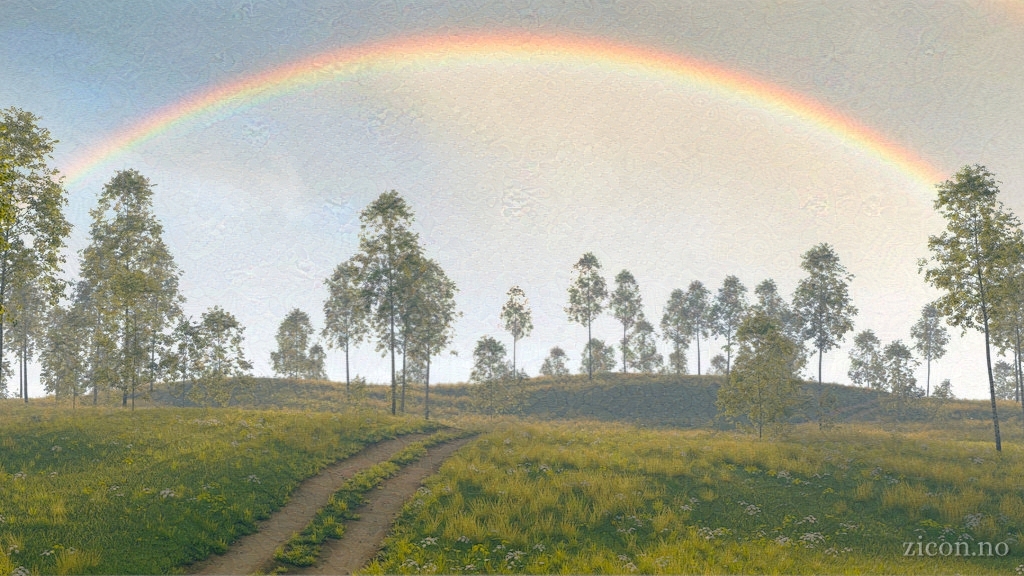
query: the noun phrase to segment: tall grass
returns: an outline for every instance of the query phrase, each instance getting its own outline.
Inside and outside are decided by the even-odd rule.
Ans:
[[[371,442],[410,432],[435,429],[434,423],[363,413],[342,414],[183,409],[151,409],[132,411],[102,409],[61,410],[7,405],[0,407],[0,539],[4,555],[0,557],[0,576],[22,567],[34,573],[90,573],[123,574],[170,573],[190,562],[224,550],[232,540],[255,529],[255,523],[281,506],[298,483],[332,462],[352,454]]]
[[[1008,445],[1000,456],[988,450],[981,458],[968,429],[966,441],[940,440],[941,430],[915,429],[896,434],[873,427],[849,427],[824,435],[814,427],[799,428],[787,439],[767,443],[728,433],[641,430],[630,426],[579,422],[554,424],[506,423],[475,441],[448,462],[417,499],[406,507],[384,549],[366,573],[891,573],[895,574],[1012,572],[1021,562],[1022,502],[1019,496],[1024,469],[1024,452]],[[921,540],[1007,543],[1011,553],[1005,557],[965,558],[905,558],[903,543]]]

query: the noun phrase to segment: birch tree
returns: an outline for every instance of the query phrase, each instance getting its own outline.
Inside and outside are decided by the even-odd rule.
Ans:
[[[594,254],[588,252],[582,256],[573,268],[574,278],[569,288],[569,304],[565,309],[570,320],[586,327],[588,332],[588,339],[584,351],[584,361],[588,378],[592,379],[595,368],[592,352],[593,348],[592,325],[593,321],[604,309],[605,303],[608,296],[605,280],[600,274],[601,265]]]
[[[508,290],[508,299],[501,310],[501,319],[504,327],[513,337],[513,349],[512,358],[513,374],[517,374],[517,363],[516,353],[518,340],[527,336],[531,333],[533,328],[531,311],[524,291],[518,286],[514,286]]]
[[[949,343],[949,331],[943,326],[940,313],[934,304],[929,303],[922,308],[921,316],[911,329],[911,336],[914,343],[912,348],[924,358],[926,365],[926,381],[925,396],[930,395],[930,366],[932,361],[940,359],[946,352],[945,346]]]

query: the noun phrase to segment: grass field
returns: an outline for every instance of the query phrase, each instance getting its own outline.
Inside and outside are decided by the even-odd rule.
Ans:
[[[461,450],[405,509],[383,552],[365,573],[939,573],[1014,573],[1022,563],[1024,520],[1024,453],[1019,442],[1005,444],[1001,456],[993,451],[985,422],[963,423],[955,430],[917,426],[896,434],[868,425],[847,425],[824,435],[814,425],[793,430],[788,439],[761,441],[731,433],[645,430],[623,425],[588,422],[550,424],[509,422]],[[918,541],[923,555],[931,541],[936,557],[916,557]],[[976,556],[942,556],[938,550],[968,553]]]
[[[256,522],[281,506],[297,483],[369,443],[405,433],[437,429],[435,425],[418,419],[390,417],[368,412],[339,414],[224,409],[212,410],[158,408],[133,411],[99,408],[59,409],[24,405],[11,401],[0,402],[0,576],[20,569],[35,573],[161,574],[175,572],[182,565],[224,549],[235,537],[253,531]]]

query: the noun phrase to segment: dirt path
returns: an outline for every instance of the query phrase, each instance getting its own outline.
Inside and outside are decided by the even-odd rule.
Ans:
[[[359,519],[346,522],[343,537],[338,540],[329,539],[324,545],[318,565],[288,573],[301,574],[350,574],[361,568],[373,558],[405,502],[414,495],[424,479],[437,472],[443,463],[459,448],[473,438],[463,438],[429,448],[426,456],[406,466],[395,476],[382,483],[380,490],[374,490],[367,495],[367,503],[356,510],[359,515]]]
[[[326,504],[330,496],[340,488],[343,483],[359,471],[386,460],[409,444],[427,438],[428,434],[409,434],[396,439],[377,443],[343,460],[329,466],[317,475],[304,481],[292,494],[288,502],[268,519],[258,523],[257,532],[242,537],[234,542],[223,555],[213,556],[188,568],[190,573],[203,575],[226,574],[246,575],[255,573],[272,561],[275,549],[293,534],[303,529],[314,516],[317,511]]]

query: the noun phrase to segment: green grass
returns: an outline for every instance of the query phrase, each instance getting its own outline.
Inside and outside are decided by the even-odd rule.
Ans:
[[[341,538],[344,533],[344,522],[359,517],[355,510],[366,502],[365,494],[396,474],[405,466],[420,459],[427,454],[427,448],[468,435],[463,430],[443,430],[421,441],[410,444],[386,461],[359,472],[346,482],[330,498],[328,504],[319,510],[313,520],[299,533],[294,535],[275,551],[275,560],[279,563],[273,571],[287,571],[289,566],[300,567],[313,565],[320,556],[323,544],[327,538]]]
[[[154,408],[134,411],[100,408],[58,409],[2,402],[0,406],[0,576],[22,567],[34,573],[75,573],[138,574],[175,572],[188,563],[225,550],[232,540],[255,529],[255,522],[281,506],[299,482],[331,463],[354,453],[367,444],[406,433],[436,429],[436,425],[417,419],[391,417],[369,413],[346,414]]]
[[[767,442],[732,433],[645,430],[623,425],[581,422],[556,424],[506,423],[460,451],[404,510],[383,551],[365,573],[891,573],[1013,573],[1023,562],[1024,502],[1021,497],[1024,453],[1016,437],[997,455],[992,448],[985,422],[964,422],[939,429],[917,424],[893,433],[867,425],[848,425],[823,435],[814,424],[796,428],[787,438]],[[964,542],[975,552],[978,542],[1007,543],[1006,557],[904,557],[904,542],[918,542]]]

